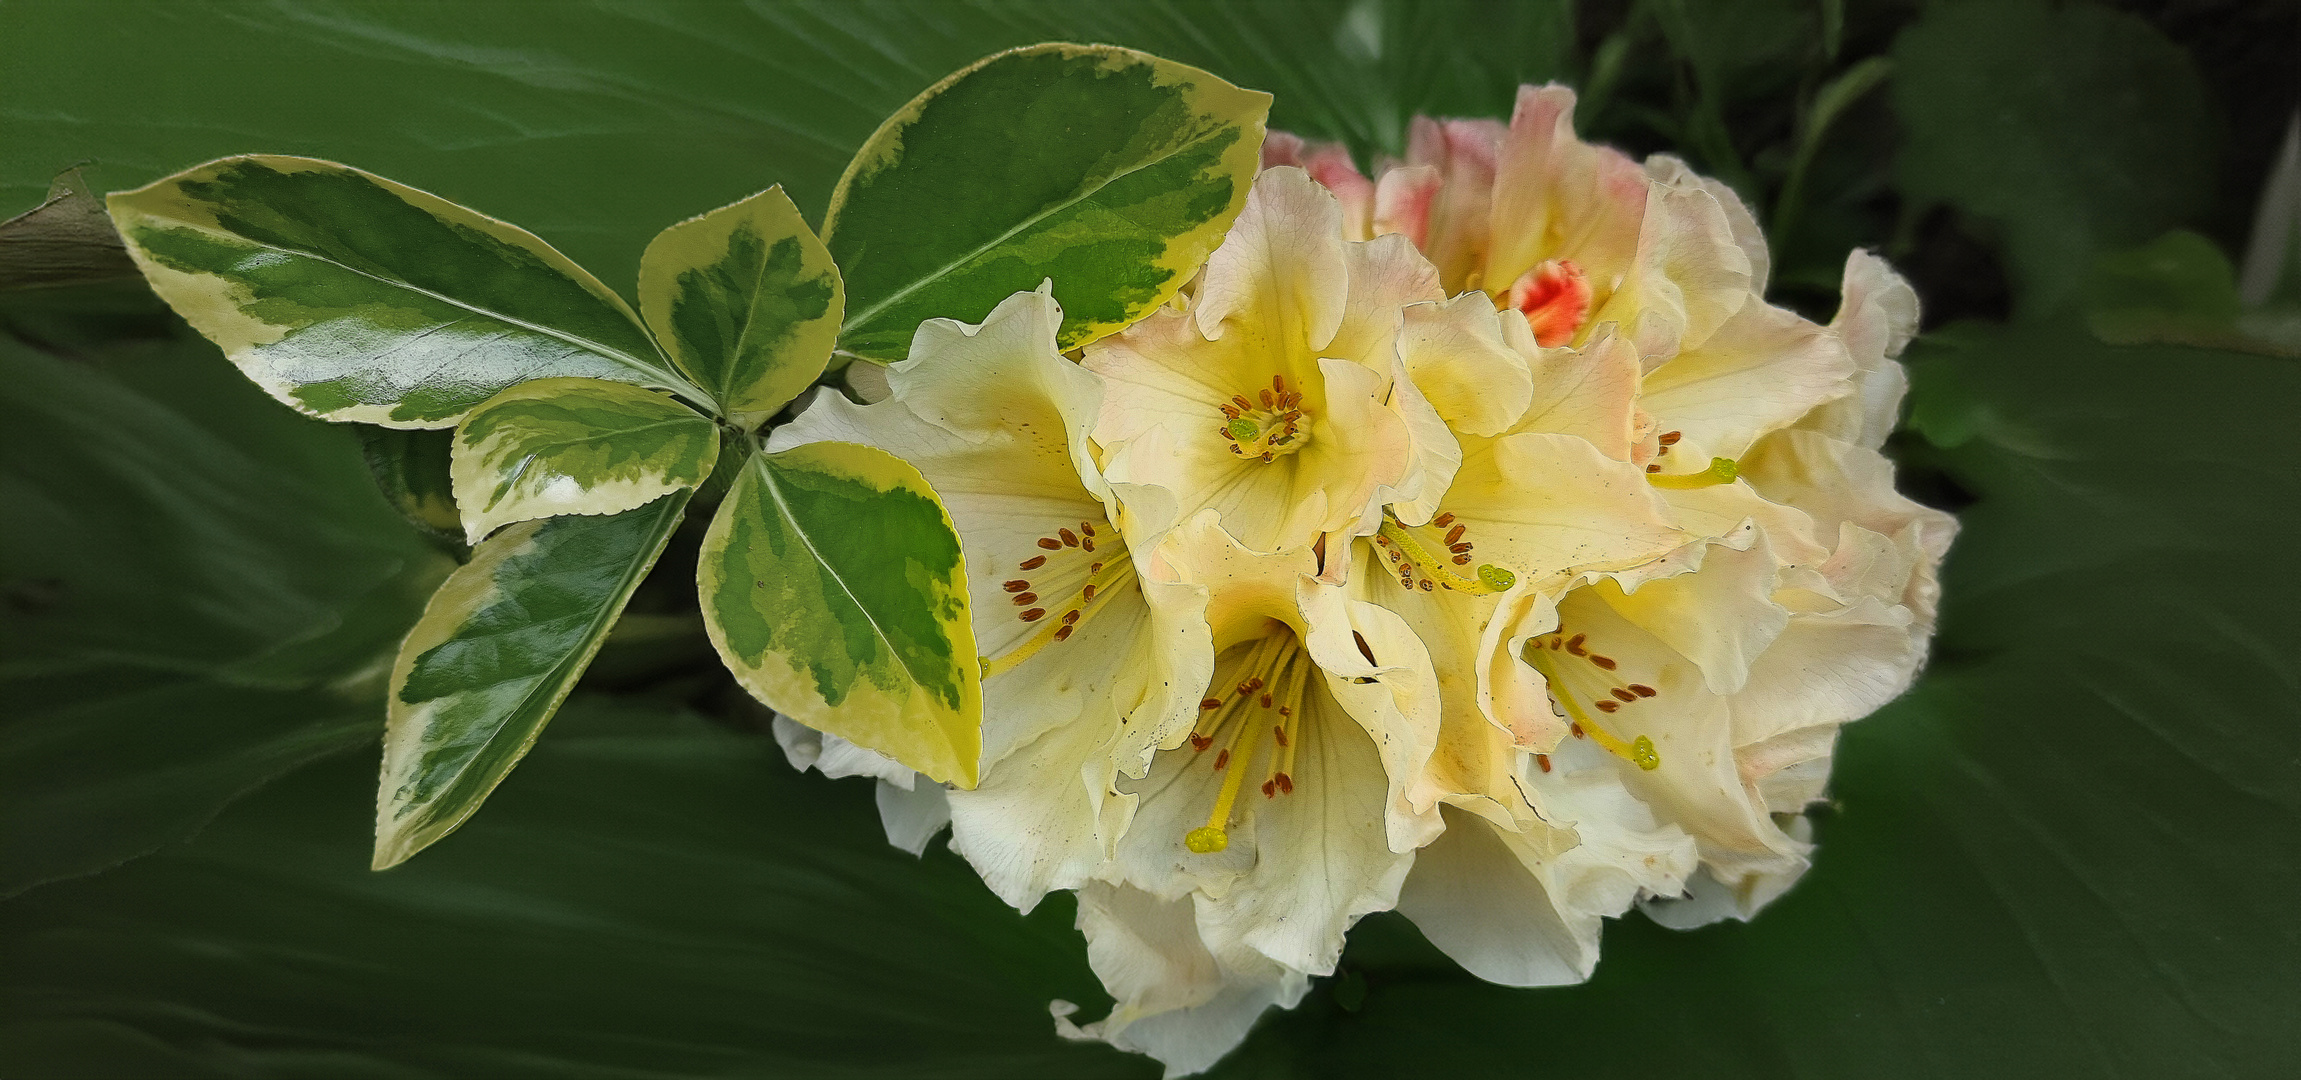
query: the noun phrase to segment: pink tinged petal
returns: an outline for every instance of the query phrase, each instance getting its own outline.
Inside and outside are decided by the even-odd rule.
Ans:
[[[1435,120],[1417,117],[1411,126],[1407,167],[1426,166],[1437,171],[1441,182],[1428,211],[1426,228],[1416,242],[1439,268],[1448,293],[1481,289],[1488,275],[1485,270],[1498,157],[1508,128],[1494,120]]]
[[[1323,143],[1307,146],[1302,165],[1310,177],[1333,193],[1342,206],[1345,235],[1351,240],[1367,240],[1374,236],[1375,184],[1358,170],[1347,149],[1339,143]]]
[[[1729,224],[1732,236],[1751,263],[1751,293],[1762,297],[1766,291],[1770,274],[1770,255],[1764,234],[1757,222],[1754,214],[1731,187],[1716,179],[1698,175],[1681,159],[1665,154],[1654,154],[1647,159],[1646,170],[1657,181],[1669,185],[1694,187],[1706,191],[1717,201]]]
[[[1372,231],[1377,235],[1399,234],[1404,236],[1418,248],[1426,247],[1433,204],[1440,193],[1443,181],[1439,172],[1430,166],[1407,166],[1385,171],[1376,187]]]
[[[1260,154],[1260,168],[1265,169],[1284,166],[1301,167],[1304,149],[1308,144],[1302,137],[1288,132],[1273,129],[1267,132]]]
[[[1521,87],[1508,135],[1499,156],[1493,190],[1492,225],[1482,288],[1496,293],[1548,259],[1572,259],[1584,271],[1601,303],[1629,274],[1636,261],[1651,182],[1638,164],[1616,151],[1583,143],[1572,131],[1573,91],[1560,86]]]
[[[1511,430],[1570,435],[1585,439],[1607,457],[1619,461],[1631,461],[1641,425],[1635,403],[1641,376],[1640,358],[1633,343],[1621,335],[1603,331],[1580,349],[1562,348],[1543,350],[1532,347],[1531,328],[1502,323],[1506,336],[1515,335],[1521,354],[1529,357],[1533,391],[1523,415]]]
[[[1643,352],[1655,357],[1699,346],[1747,304],[1753,302],[1751,261],[1735,240],[1728,217],[1713,194],[1702,188],[1654,186],[1637,237],[1635,262],[1609,296],[1601,296],[1592,322],[1611,321],[1634,326]],[[1596,281],[1605,276],[1585,263]]]
[[[1843,278],[1841,307],[1830,325],[1838,332],[1857,368],[1855,394],[1821,407],[1799,422],[1800,427],[1816,430],[1867,448],[1879,448],[1898,420],[1902,400],[1907,388],[1907,375],[1897,359],[1917,329],[1920,311],[1915,291],[1880,256],[1858,249],[1848,256]]]

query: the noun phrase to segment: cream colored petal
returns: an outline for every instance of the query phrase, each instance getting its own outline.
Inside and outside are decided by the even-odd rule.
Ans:
[[[1914,619],[1908,609],[1863,598],[1834,613],[1796,616],[1753,668],[1745,689],[1731,700],[1733,742],[1738,747],[1750,747],[1788,733],[1826,725],[1837,725],[1867,716],[1908,689],[1924,656],[1924,639],[1910,633]]]
[[[1813,518],[1819,530],[1830,530],[1849,522],[1871,532],[1912,544],[1917,553],[1900,601],[1918,615],[1921,637],[1929,635],[1939,598],[1937,570],[1959,526],[1952,516],[1911,501],[1894,490],[1893,464],[1876,451],[1800,428],[1769,435],[1742,462],[1741,475],[1765,498],[1797,507]]]
[[[1685,894],[1679,898],[1658,898],[1644,902],[1641,907],[1659,925],[1682,930],[1693,929],[1731,917],[1746,921],[1789,889],[1803,874],[1808,865],[1801,860],[1787,864],[1778,870],[1752,872],[1738,877],[1732,885],[1722,884],[1715,868],[1704,866],[1687,879]],[[1802,816],[1789,820],[1786,833],[1793,844],[1810,848],[1811,822]]]
[[[1334,196],[1300,169],[1280,166],[1258,175],[1241,213],[1222,245],[1210,256],[1191,316],[1206,339],[1240,339],[1241,348],[1256,348],[1265,353],[1321,353],[1343,320],[1348,287],[1344,258],[1343,210]]]
[[[1698,488],[1660,490],[1661,498],[1669,505],[1676,525],[1691,535],[1703,537],[1725,537],[1747,523],[1754,523],[1763,531],[1776,554],[1786,566],[1817,567],[1831,556],[1833,549],[1819,542],[1819,527],[1806,513],[1794,507],[1763,498],[1745,481]]]
[[[1530,331],[1504,320],[1505,337],[1529,364],[1531,391],[1527,405],[1508,430],[1576,436],[1590,443],[1605,456],[1620,461],[1631,461],[1639,427],[1636,404],[1642,370],[1636,348],[1629,338],[1602,327],[1583,347],[1538,348]]]
[[[1821,406],[1798,424],[1869,449],[1879,448],[1896,425],[1908,383],[1906,372],[1897,359],[1917,329],[1920,305],[1913,289],[1880,257],[1859,248],[1849,254],[1843,278],[1841,307],[1830,325],[1842,339],[1856,367],[1856,391],[1844,399]]]
[[[1460,468],[1462,457],[1461,447],[1452,430],[1415,382],[1407,374],[1404,362],[1395,362],[1391,377],[1391,411],[1400,418],[1408,436],[1407,468],[1400,480],[1377,490],[1363,510],[1352,533],[1365,536],[1378,530],[1385,508],[1410,526],[1429,521]]]
[[[1494,440],[1465,440],[1464,463],[1443,505],[1465,525],[1464,541],[1475,544],[1474,559],[1507,567],[1521,580],[1587,568],[1619,568],[1646,561],[1678,546],[1686,538],[1669,524],[1667,510],[1637,467],[1602,456],[1589,442],[1569,436],[1523,432]]]
[[[1681,440],[1660,460],[1666,473],[1701,472],[1715,457],[1738,459],[1763,435],[1789,426],[1822,404],[1853,392],[1854,363],[1836,334],[1784,309],[1754,301],[1746,305],[1698,347],[1684,350],[1646,375],[1638,405],[1654,416],[1663,430],[1679,432]]]
[[[1766,293],[1770,275],[1770,255],[1765,236],[1753,213],[1732,188],[1717,179],[1698,175],[1681,159],[1665,153],[1648,156],[1645,165],[1647,174],[1664,185],[1696,187],[1707,192],[1716,200],[1727,219],[1732,236],[1749,261],[1751,270],[1750,292],[1761,299]]]
[[[1068,1019],[1077,1007],[1059,1000],[1052,1005],[1058,1033],[1068,1039],[1104,1041],[1120,1049],[1151,1056],[1165,1065],[1168,1078],[1203,1072],[1243,1041],[1256,1019],[1271,1007],[1293,1008],[1308,990],[1307,976],[1252,957],[1234,955],[1219,961],[1197,937],[1189,900],[1160,900],[1136,890],[1093,885],[1080,892],[1079,927],[1089,941],[1089,962],[1117,1002],[1107,1019],[1077,1026]]]
[[[1635,259],[1614,292],[1597,302],[1588,320],[1591,327],[1614,321],[1629,330],[1648,361],[1700,346],[1746,304],[1759,303],[1751,291],[1751,261],[1734,239],[1731,221],[1714,196],[1703,188],[1655,186],[1650,192],[1640,224]]]
[[[1391,848],[1408,852],[1430,840],[1438,826],[1435,807],[1441,792],[1431,788],[1427,770],[1442,728],[1440,692],[1428,647],[1405,619],[1393,610],[1358,598],[1357,587],[1306,578],[1298,580],[1297,605],[1305,625],[1304,644],[1325,675],[1325,685],[1334,702],[1372,741],[1377,750],[1386,793],[1384,825]]]
[[[921,780],[907,789],[882,779],[876,786],[876,803],[889,844],[917,856],[923,855],[927,846],[952,820],[950,804],[942,785]]]
[[[1790,620],[1790,613],[1771,599],[1779,578],[1779,566],[1771,547],[1756,529],[1746,529],[1700,544],[1695,571],[1645,582],[1629,592],[1608,579],[1590,587],[1591,593],[1681,657],[1697,665],[1711,694],[1728,695],[1742,690],[1758,657],[1780,636]]]
[[[969,861],[993,892],[1021,911],[1030,911],[1048,891],[1081,886],[1129,827],[1135,798],[1115,793],[1112,745],[1118,733],[1106,718],[1088,715],[1054,726],[986,770],[975,790],[950,792],[951,848]]]
[[[1348,276],[1348,297],[1344,313],[1331,340],[1318,350],[1318,356],[1354,360],[1387,376],[1397,355],[1397,338],[1405,305],[1438,301],[1444,298],[1435,269],[1405,237],[1391,234],[1363,243],[1345,244],[1344,259]]]
[[[1449,426],[1471,435],[1498,436],[1527,414],[1536,390],[1530,359],[1505,340],[1503,319],[1483,295],[1471,293],[1440,303],[1415,304],[1404,309],[1398,352],[1410,378]],[[1552,407],[1558,408],[1575,387],[1545,387]],[[1634,381],[1621,395],[1626,408],[1634,385]]]
[[[911,790],[921,782],[916,772],[891,758],[855,744],[838,736],[819,732],[778,713],[772,723],[773,733],[793,768],[803,771],[811,767],[832,779],[860,776],[872,777],[904,790]]]

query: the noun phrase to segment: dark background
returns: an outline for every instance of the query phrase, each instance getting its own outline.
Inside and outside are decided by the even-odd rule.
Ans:
[[[2300,92],[2301,17],[2292,3],[1776,0],[1652,0],[1636,3],[214,3],[0,3],[0,213],[32,209],[69,166],[102,193],[232,152],[302,153],[357,165],[530,228],[621,288],[657,229],[779,182],[816,217],[847,158],[883,117],[943,74],[995,49],[1054,38],[1130,44],[1277,94],[1273,125],[1394,153],[1411,114],[1504,115],[1521,80],[1580,87],[1584,133],[1635,152],[1674,151],[1744,193],[1774,243],[1774,300],[1826,318],[1848,248],[1876,247],[1910,274],[1927,306],[1907,427],[1894,441],[1906,491],[1961,514],[1934,663],[1912,694],[1844,733],[1814,872],[1758,921],[1675,934],[1633,916],[1609,926],[1598,976],[1586,987],[1509,991],[1464,976],[1394,915],[1363,922],[1337,976],[1261,1028],[1219,1076],[2288,1076],[2301,1046],[2301,687],[2294,414],[2301,401],[2301,255],[2265,302],[2241,303],[2233,279]],[[448,559],[377,496],[354,431],[301,418],[263,396],[132,281],[39,288],[0,275],[0,1077],[1156,1076],[1154,1063],[1053,1037],[1048,998],[1104,1008],[1062,898],[1017,917],[940,844],[918,861],[882,843],[866,785],[792,774],[703,643],[677,546],[568,709],[472,824],[399,870],[368,872],[381,667]]]

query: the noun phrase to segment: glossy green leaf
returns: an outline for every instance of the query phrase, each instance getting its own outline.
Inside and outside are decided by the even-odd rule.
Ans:
[[[0,296],[0,567],[0,896],[108,868],[178,842],[250,790],[321,757],[373,743],[381,731],[383,675],[401,636],[453,563],[410,531],[374,492],[350,432],[280,409],[137,284],[133,290],[56,288]]]
[[[1222,238],[1241,209],[1256,167],[1270,95],[1240,89],[1206,72],[1128,49],[1049,44],[1000,53],[943,80],[889,118],[854,157],[833,195],[823,231],[850,294],[839,347],[854,356],[885,362],[904,358],[918,323],[937,316],[978,322],[1002,299],[1051,279],[1065,315],[1059,344],[1072,348],[1121,329],[1171,297]]]
[[[454,432],[452,467],[455,498],[469,542],[476,544],[500,526],[549,516],[613,514],[643,506],[671,492],[696,488],[710,474],[719,454],[718,430],[711,420],[662,395],[629,385],[582,378],[560,378],[526,382],[497,395],[467,414]]]
[[[936,780],[971,787],[976,782],[982,717],[980,672],[967,605],[963,556],[952,525],[930,487],[914,468],[882,450],[850,443],[818,443],[753,457],[736,480],[707,532],[698,572],[699,596],[713,643],[745,689],[780,713],[888,755]]]
[[[671,227],[651,241],[640,263],[640,301],[645,317],[677,365],[717,402],[723,415],[748,429],[756,427],[815,381],[829,361],[844,309],[844,290],[837,266],[780,186]]]
[[[452,488],[451,461],[454,432],[443,430],[396,429],[364,424],[353,427],[378,490],[407,521],[432,536],[461,545],[464,531]]]
[[[682,517],[690,494],[681,490],[636,510],[613,515],[556,517],[513,525],[478,546],[471,562],[455,571],[435,594],[403,644],[393,669],[373,860],[377,870],[398,864],[462,824],[528,750],[594,656]]]
[[[695,393],[666,363],[623,299],[533,234],[409,187],[342,165],[302,158],[247,156],[222,159],[107,199],[113,219],[155,291],[274,397],[316,416],[415,428],[447,426],[471,407],[518,382],[554,376],[585,376]]]

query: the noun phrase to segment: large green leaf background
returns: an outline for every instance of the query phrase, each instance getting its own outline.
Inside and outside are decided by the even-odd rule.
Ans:
[[[1575,989],[1508,991],[1463,976],[1394,916],[1362,923],[1337,977],[1254,1035],[1219,1075],[2271,1077],[2300,1056],[2301,600],[2287,552],[2301,486],[2281,443],[2301,394],[2301,365],[2253,353],[2099,343],[2071,309],[2090,260],[2187,223],[2236,254],[2267,151],[2291,107],[2244,105],[2234,91],[2264,86],[2236,38],[2291,41],[2293,17],[2230,4],[2231,31],[2082,4],[1569,3],[572,5],[176,3],[0,6],[0,209],[30,209],[78,161],[97,191],[136,186],[200,160],[251,150],[343,160],[529,227],[610,282],[633,280],[640,250],[662,226],[779,183],[817,221],[842,166],[883,117],[940,77],[995,49],[1054,38],[1149,49],[1277,97],[1271,125],[1395,150],[1412,112],[1497,113],[1516,82],[1556,77],[1582,86],[1588,127],[1635,150],[1671,149],[1741,186],[1770,225],[1813,90],[1865,57],[1891,57],[1891,85],[1856,102],[1809,154],[1795,235],[1777,236],[1775,298],[1826,313],[1845,248],[1878,245],[1913,273],[1933,315],[1914,349],[1912,418],[1895,445],[1909,490],[1961,512],[1934,664],[1915,692],[1845,733],[1814,872],[1758,921],[1678,934],[1631,917],[1609,927],[1597,978]],[[352,436],[277,407],[147,300],[48,289],[5,296],[0,831],[0,915],[0,1074],[11,1076],[1141,1076],[1155,1064],[1053,1037],[1048,998],[1102,1007],[1063,902],[1017,917],[939,845],[918,862],[881,842],[866,786],[792,774],[720,675],[581,691],[482,815],[417,861],[381,875],[367,872],[378,669],[448,562],[374,494]],[[694,547],[676,540],[648,591],[686,575]]]

